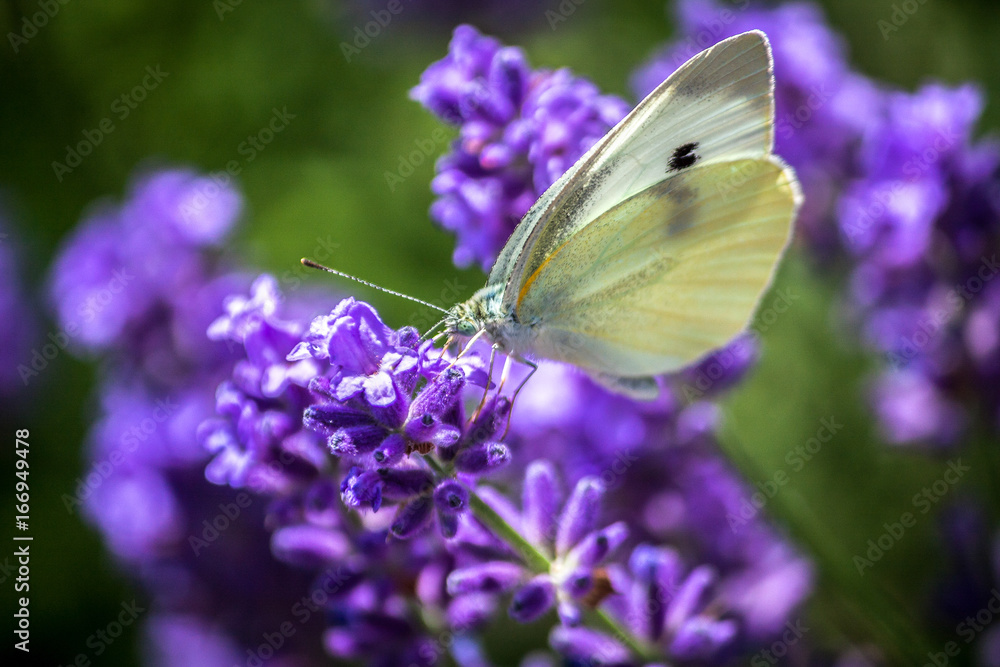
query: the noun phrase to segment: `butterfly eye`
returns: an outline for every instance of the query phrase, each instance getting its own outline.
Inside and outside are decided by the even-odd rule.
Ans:
[[[476,334],[479,330],[476,324],[470,320],[465,319],[455,322],[455,330],[459,335],[466,336],[471,336]]]

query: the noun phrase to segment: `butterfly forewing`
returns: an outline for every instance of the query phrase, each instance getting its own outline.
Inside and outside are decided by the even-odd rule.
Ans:
[[[692,58],[648,96],[539,199],[508,241],[490,276],[490,283],[505,284],[503,307],[508,311],[520,308],[518,302],[525,289],[525,284],[556,248],[619,202],[697,165],[766,156],[772,148],[773,88],[770,50],[763,32],[753,31],[730,38]]]

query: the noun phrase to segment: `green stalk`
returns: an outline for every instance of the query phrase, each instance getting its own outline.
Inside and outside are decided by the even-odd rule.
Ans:
[[[913,619],[894,604],[882,583],[875,579],[875,586],[860,582],[858,575],[847,565],[852,562],[850,555],[817,528],[821,524],[804,502],[792,502],[789,497],[792,493],[784,492],[775,495],[769,502],[773,510],[771,514],[788,525],[797,539],[802,542],[819,566],[822,576],[826,577],[834,594],[850,609],[865,620],[867,626],[880,644],[893,654],[903,664],[923,664],[932,648],[927,645],[925,639],[915,626]],[[755,463],[736,443],[739,439],[733,437],[719,437],[719,445],[727,457],[747,479],[766,477]]]
[[[473,491],[470,491],[470,508],[477,519],[498,537],[514,549],[534,574],[549,573],[551,566],[551,561],[539,550],[512,527]]]

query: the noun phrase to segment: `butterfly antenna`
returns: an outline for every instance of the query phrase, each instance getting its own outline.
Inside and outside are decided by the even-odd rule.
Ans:
[[[419,339],[421,342],[427,340],[431,333],[440,326],[446,322],[447,317],[440,320],[426,331]],[[431,340],[435,340],[445,332],[442,332],[432,338]]]
[[[411,296],[392,290],[388,289],[340,271],[336,270],[313,261],[307,258],[302,258],[300,261],[304,266],[325,271],[341,277],[355,281],[371,288],[397,296],[436,310],[448,314],[447,310],[438,306]]]

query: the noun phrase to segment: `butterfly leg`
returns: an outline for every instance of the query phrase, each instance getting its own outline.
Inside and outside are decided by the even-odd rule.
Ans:
[[[445,370],[446,371],[452,368],[461,358],[466,352],[470,350],[473,344],[482,336],[486,333],[486,329],[482,329],[474,335]],[[446,345],[445,349],[447,349]]]
[[[525,378],[521,382],[513,394],[511,399],[511,403],[508,412],[507,424],[502,437],[501,440],[503,440],[509,430],[514,404],[518,395],[523,387],[538,369],[538,365],[527,359],[518,357],[518,360],[528,365],[531,369]],[[508,357],[509,362],[510,357]]]
[[[486,384],[482,398],[473,414],[470,418],[470,422],[478,418],[480,412],[483,408],[486,402],[488,394],[489,386],[492,380],[492,375],[496,353],[498,352],[499,346],[494,344],[491,349],[490,359],[488,368]],[[502,390],[502,380],[500,387]]]
[[[511,365],[512,359],[512,355],[508,354],[506,357],[504,365],[501,374],[500,382],[498,388],[497,393],[499,394],[502,390],[509,376]]]

